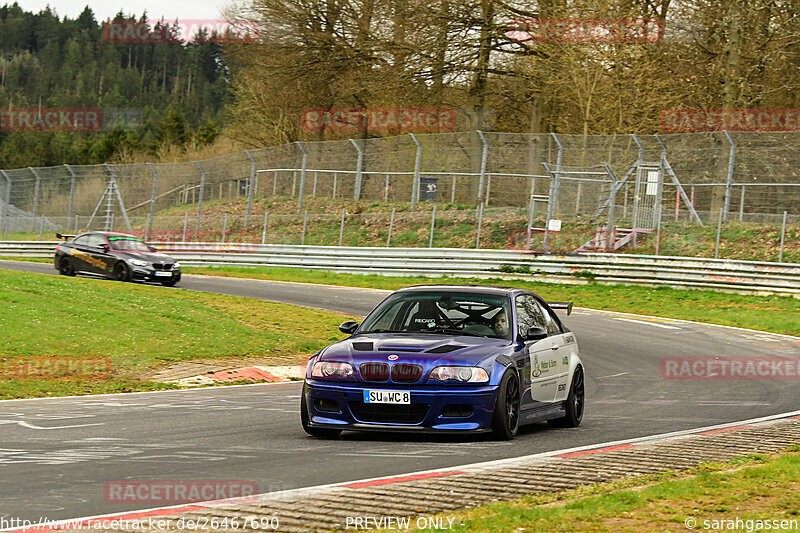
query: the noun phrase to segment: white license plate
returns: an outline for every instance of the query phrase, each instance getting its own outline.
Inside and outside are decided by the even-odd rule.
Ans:
[[[364,403],[402,404],[411,404],[411,391],[375,390],[363,390],[363,397]]]
[[[156,277],[172,277],[172,272],[170,272],[156,271],[155,274]]]

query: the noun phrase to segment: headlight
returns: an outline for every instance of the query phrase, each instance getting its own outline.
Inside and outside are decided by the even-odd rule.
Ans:
[[[440,381],[456,380],[460,382],[466,382],[479,383],[488,382],[489,378],[487,373],[483,368],[477,367],[453,366],[441,366],[433,369],[430,374],[429,378]]]
[[[136,259],[132,259],[131,258],[130,263],[136,266],[142,267],[146,267],[150,264],[149,263],[145,261]]]
[[[351,377],[354,373],[352,365],[350,363],[342,362],[337,362],[321,361],[314,364],[311,376],[317,378],[346,378]]]
[[[173,265],[173,269],[177,269],[181,267],[180,263],[179,262],[175,262]]]

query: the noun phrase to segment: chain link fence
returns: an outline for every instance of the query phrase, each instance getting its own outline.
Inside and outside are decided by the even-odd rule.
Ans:
[[[388,228],[391,207],[413,212],[430,210],[429,203],[473,206],[472,231],[477,242],[477,225],[483,209],[504,208],[522,221],[523,246],[565,251],[549,222],[559,220],[576,233],[574,241],[609,238],[594,234],[599,227],[639,230],[642,240],[666,223],[702,226],[716,226],[722,213],[722,222],[781,224],[786,211],[789,227],[800,221],[800,133],[700,133],[661,135],[581,135],[484,132],[458,132],[337,141],[301,142],[226,155],[213,159],[170,164],[76,165],[0,170],[0,222],[4,239],[10,234],[103,229],[133,230],[150,238],[168,232],[201,239],[204,232],[221,237],[225,221],[203,210],[212,201],[239,198],[235,212],[230,212],[226,238],[231,240],[240,228],[248,241],[258,241],[263,233],[264,209],[257,200],[264,197],[292,197],[297,203],[297,218],[303,215],[309,196],[386,203],[385,212],[373,217]],[[509,245],[520,246],[516,236],[508,236]],[[327,213],[333,221],[340,215]]]

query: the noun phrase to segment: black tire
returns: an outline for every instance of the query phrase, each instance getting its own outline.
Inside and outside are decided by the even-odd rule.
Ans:
[[[582,367],[578,366],[573,374],[572,382],[568,396],[565,403],[565,408],[566,412],[565,416],[557,419],[549,420],[548,424],[558,427],[578,427],[582,420],[584,411],[585,399],[585,393],[584,376]]]
[[[315,437],[332,439],[333,438],[337,438],[343,431],[335,429],[311,427],[309,424],[309,416],[306,403],[305,390],[301,396],[301,421],[303,429],[307,434]]]
[[[495,407],[492,425],[493,434],[497,438],[503,440],[511,440],[515,438],[519,430],[520,416],[520,392],[519,379],[517,374],[514,370],[509,368],[503,375],[498,392]]]
[[[161,281],[161,284],[164,286],[168,287],[172,287],[176,285],[178,281],[174,280],[168,280],[166,281]]]
[[[62,257],[59,263],[59,274],[67,276],[75,276],[76,273],[72,265],[71,260],[67,257]]]
[[[113,272],[113,276],[116,281],[125,282],[129,282],[131,277],[130,270],[124,262],[118,262],[115,266]]]

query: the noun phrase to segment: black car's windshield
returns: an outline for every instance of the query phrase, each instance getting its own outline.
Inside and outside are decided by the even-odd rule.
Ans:
[[[145,252],[150,252],[149,247],[140,239],[133,237],[109,237],[110,244],[112,249],[122,251]]]
[[[396,293],[385,300],[367,317],[357,333],[395,332],[400,333],[421,333],[480,336],[509,339],[510,300],[504,296],[476,293],[460,293],[449,291],[418,292]]]

